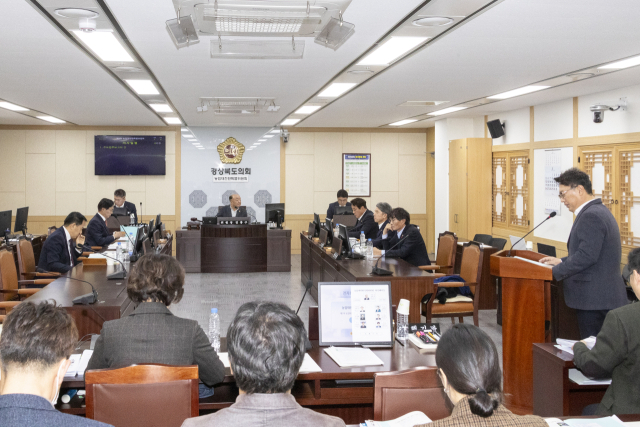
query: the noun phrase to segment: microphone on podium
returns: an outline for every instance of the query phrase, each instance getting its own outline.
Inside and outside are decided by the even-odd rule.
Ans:
[[[555,211],[554,211],[544,220],[530,231],[527,233],[520,239],[514,244],[513,243],[511,247],[508,254],[509,258],[511,255],[511,250],[526,237],[541,225],[548,220],[556,216],[557,212]]]

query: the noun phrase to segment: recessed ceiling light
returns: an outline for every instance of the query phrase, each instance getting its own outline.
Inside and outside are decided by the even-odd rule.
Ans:
[[[287,119],[282,122],[281,123],[282,126],[289,126],[294,125],[300,121],[300,119]]]
[[[489,99],[505,99],[514,97],[530,93],[549,88],[551,86],[541,86],[531,85],[509,91],[495,95],[487,97]]]
[[[131,72],[133,73],[142,71],[142,69],[138,67],[128,66],[115,66],[117,67],[112,67],[112,70],[120,72]]]
[[[101,31],[85,32],[78,30],[72,30],[73,33],[99,57],[104,61],[133,62],[133,59],[120,43],[113,33],[108,31]]]
[[[168,104],[150,104],[151,107],[157,112],[173,112],[173,111]]]
[[[300,108],[293,114],[310,114],[316,111],[322,107],[320,106],[304,106]]]
[[[260,139],[257,141],[261,142],[265,142],[268,140],[264,139]]]
[[[450,101],[407,101],[403,103],[398,105],[399,106],[415,107],[419,107],[436,106]]]
[[[191,131],[187,128],[181,128],[181,132],[189,132]]]
[[[151,80],[135,80],[125,79],[125,82],[130,85],[135,92],[140,95],[155,95],[160,93],[158,91]]]
[[[98,12],[86,9],[74,8],[63,8],[59,9],[56,9],[54,13],[59,16],[65,18],[96,18],[100,15]]]
[[[414,119],[406,119],[404,120],[403,120],[389,124],[391,126],[400,126],[411,123],[418,121]]]
[[[455,112],[463,110],[469,108],[467,107],[450,107],[442,110],[436,111],[429,113],[428,114],[428,115],[433,116],[437,116]]]
[[[166,123],[171,124],[182,124],[182,121],[177,117],[163,117]]]
[[[367,75],[374,74],[374,71],[372,70],[350,70],[346,72],[350,74],[361,75]]]
[[[0,108],[2,108],[14,111],[29,111],[29,109],[7,102],[3,101],[1,102],[0,103]]]
[[[263,138],[272,138],[276,135],[268,134],[266,135],[264,135]]]
[[[387,65],[403,55],[428,39],[428,37],[391,37],[391,38],[364,58],[358,65]]]
[[[318,95],[320,97],[337,97],[343,94],[355,86],[356,86],[356,83],[333,83],[327,88]]]
[[[187,139],[190,141],[197,141],[197,139]]]
[[[261,145],[261,142],[259,142],[255,143],[252,145],[257,146]]]
[[[417,19],[412,22],[413,26],[426,27],[443,26],[452,23],[454,19],[447,17],[432,16],[434,17],[426,17]]]
[[[636,56],[622,60],[611,63],[597,68],[599,69],[622,69],[635,66],[640,65],[640,55]]]
[[[275,134],[280,133],[280,130],[278,129],[273,129],[275,130],[271,130],[269,133]]]
[[[37,116],[37,118],[43,120],[53,123],[58,123],[56,124],[62,123],[66,123],[66,122],[60,119],[50,116]]]

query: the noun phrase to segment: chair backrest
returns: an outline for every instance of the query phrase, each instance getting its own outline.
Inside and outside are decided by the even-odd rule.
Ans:
[[[14,256],[13,253],[7,250],[0,250],[0,289],[7,290],[18,290],[18,280]],[[5,301],[10,300],[16,297],[18,293],[4,293],[0,293],[0,301]]]
[[[554,246],[538,243],[537,246],[539,254],[543,254],[549,256],[556,257],[556,250],[555,246]]]
[[[150,240],[146,237],[145,237],[142,242],[143,253],[144,255],[152,253],[152,249]]]
[[[57,227],[55,226],[52,226],[48,227],[48,230],[47,235],[50,235],[57,230]]]
[[[19,273],[22,275],[22,273],[33,273],[36,271],[35,260],[33,249],[32,242],[28,240],[23,238],[18,240],[17,248],[18,262]],[[25,278],[24,276],[21,278]]]
[[[458,238],[454,233],[447,231],[440,233],[438,239],[438,250],[436,256],[436,264],[440,266],[451,266],[450,268],[442,269],[437,272],[443,273],[448,275],[453,274],[453,267],[455,263],[455,258]]]
[[[490,243],[488,244],[494,248],[501,250],[505,248],[504,247],[506,244],[506,239],[502,238],[492,238]]]
[[[483,250],[477,242],[474,241],[468,242],[463,245],[459,275],[467,282],[471,283],[472,282],[479,284],[480,282],[482,270]],[[476,285],[470,285],[471,292],[475,295],[476,293]]]
[[[157,228],[153,233],[153,241],[155,245],[158,245],[158,241],[161,237],[160,232]]]
[[[198,377],[198,366],[174,366],[154,364],[141,364],[117,369],[88,370],[85,374],[86,398],[86,417],[119,427],[123,426],[152,427],[180,427],[186,418],[199,416]]]
[[[474,241],[485,244],[490,245],[490,244],[492,237],[491,235],[481,234],[476,234],[473,239],[473,241]]]
[[[435,421],[449,416],[450,412],[448,408],[442,384],[438,376],[436,367],[419,367],[402,371],[374,373],[374,421],[384,421],[394,419],[412,411],[420,411],[424,413],[431,419]]]

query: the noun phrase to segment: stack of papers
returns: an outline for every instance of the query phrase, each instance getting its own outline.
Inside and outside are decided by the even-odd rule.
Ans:
[[[580,385],[607,385],[611,384],[612,380],[610,379],[601,379],[599,380],[590,378],[586,376],[581,372],[577,369],[569,369],[568,374],[570,380]]]
[[[623,423],[617,416],[613,415],[613,416],[601,418],[595,418],[573,419],[561,420],[557,418],[547,418],[545,420],[550,427],[563,427],[567,426],[572,427],[577,427],[581,426],[590,427],[622,427],[626,424],[631,424],[629,423]]]
[[[573,350],[572,349],[574,344],[579,341],[562,339],[559,338],[556,340],[557,344],[555,347],[563,351],[573,354]],[[592,336],[584,340],[588,348],[591,349],[593,348],[596,342],[596,337]]]
[[[383,361],[374,354],[372,350],[368,348],[352,347],[332,347],[323,349],[340,367],[372,366],[384,365]]]
[[[517,256],[513,257],[513,258],[528,262],[532,264],[548,268],[552,268],[553,266],[549,264],[545,264],[535,261],[521,257]]]
[[[416,425],[430,423],[433,421],[422,412],[418,411],[413,411],[393,420],[385,421],[376,421],[368,420],[361,424],[362,427],[412,427]]]
[[[302,365],[299,372],[300,374],[318,372],[322,372],[322,370],[311,357],[307,354],[305,354]],[[230,368],[230,364],[229,360],[228,353],[217,353],[220,359],[225,367],[226,368]]]
[[[86,369],[93,353],[93,350],[84,350],[82,354],[72,354],[70,357],[71,363],[67,371],[63,377],[68,380],[73,379],[78,375],[83,376]]]

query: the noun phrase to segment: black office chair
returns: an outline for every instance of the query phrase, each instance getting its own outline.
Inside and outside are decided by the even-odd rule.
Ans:
[[[549,256],[554,257],[556,257],[556,249],[554,246],[538,243],[537,245],[538,251],[538,253]]]
[[[489,245],[491,244],[492,236],[490,235],[480,234],[476,234],[473,239],[473,241],[484,244]]]
[[[492,238],[489,244],[491,246],[499,250],[505,249],[504,248],[506,244],[506,239],[502,238]]]

